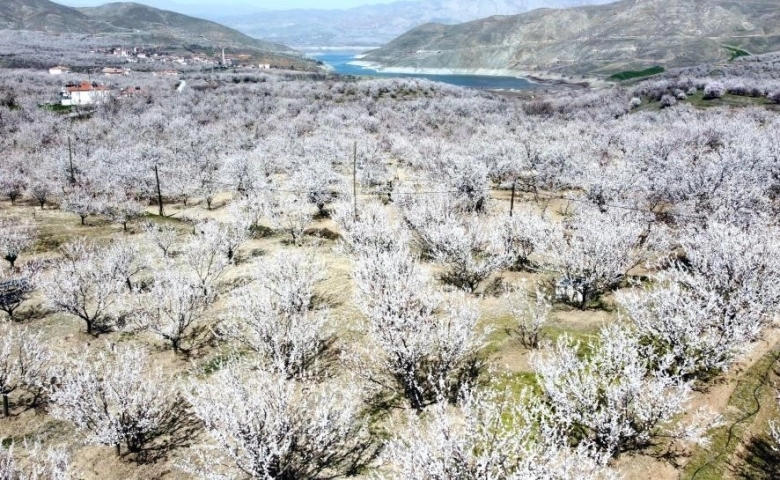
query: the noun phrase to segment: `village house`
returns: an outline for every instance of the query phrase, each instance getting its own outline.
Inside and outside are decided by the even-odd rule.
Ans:
[[[148,95],[148,91],[138,86],[134,87],[128,87],[120,91],[120,97],[130,97],[137,96]]]
[[[106,76],[119,76],[126,75],[130,74],[128,69],[106,67],[102,69],[102,73]]]
[[[60,75],[70,73],[70,71],[69,67],[63,66],[56,66],[49,69],[49,74],[52,75]]]
[[[72,106],[89,105],[107,100],[110,96],[110,88],[96,83],[82,82],[78,84],[71,84],[67,85],[61,90],[60,95],[61,105],[66,106]]]

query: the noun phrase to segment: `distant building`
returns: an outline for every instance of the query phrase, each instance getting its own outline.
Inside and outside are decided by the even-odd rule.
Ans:
[[[106,76],[119,76],[126,75],[130,74],[128,69],[118,68],[113,68],[107,67],[102,69],[102,73]]]
[[[60,75],[70,73],[70,71],[69,67],[63,66],[56,66],[49,69],[49,74],[52,75]]]
[[[271,68],[270,64],[259,64],[258,67],[259,69],[264,70],[268,70]]]
[[[147,90],[137,86],[135,87],[128,87],[120,91],[120,97],[132,97],[138,95],[146,95],[148,94]]]
[[[96,83],[82,82],[78,84],[70,84],[65,86],[60,93],[61,105],[66,106],[90,105],[107,100],[110,96],[110,88]]]

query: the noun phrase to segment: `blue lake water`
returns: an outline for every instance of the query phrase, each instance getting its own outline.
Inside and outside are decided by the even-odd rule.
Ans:
[[[526,90],[540,87],[539,85],[528,81],[522,78],[498,76],[460,75],[437,75],[415,74],[384,73],[355,65],[348,64],[355,60],[355,52],[328,52],[324,53],[312,53],[310,56],[332,67],[334,73],[343,75],[370,76],[389,78],[420,78],[464,87],[495,90]]]

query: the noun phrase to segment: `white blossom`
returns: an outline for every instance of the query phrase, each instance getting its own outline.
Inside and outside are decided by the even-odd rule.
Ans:
[[[215,445],[211,448],[205,447],[198,452],[200,459],[183,467],[201,478],[216,478],[242,476],[269,480],[282,478],[312,479],[341,476],[355,471],[373,455],[374,447],[369,435],[369,428],[361,412],[362,407],[354,388],[346,385],[329,385],[300,387],[294,382],[272,372],[245,368],[234,362],[225,363],[207,382],[192,383],[188,397],[196,415],[203,423]]]
[[[151,365],[146,351],[142,348],[125,345],[111,346],[111,351],[101,350],[95,354],[83,353],[64,362],[58,380],[58,385],[51,394],[51,414],[56,418],[72,422],[89,443],[114,446],[118,455],[123,445],[133,454],[142,454],[144,449],[173,432],[182,414],[182,403],[175,391],[175,385],[163,373],[161,367]]]
[[[230,301],[230,320],[223,328],[226,334],[260,355],[268,367],[289,378],[316,375],[324,368],[333,339],[333,335],[328,326],[329,317],[327,308],[319,305],[314,289],[324,278],[322,266],[309,254],[294,252],[283,252],[258,263],[254,277],[254,282],[233,292]]]
[[[535,425],[534,413],[523,399],[513,399],[508,393],[498,394],[488,391],[479,393],[469,392],[464,394],[458,408],[452,408],[443,403],[433,406],[422,415],[412,413],[407,415],[406,425],[387,442],[382,454],[386,466],[377,476],[384,479],[429,480],[463,478],[479,480],[518,480],[570,478],[595,479],[612,479],[618,476],[604,465],[606,459],[583,446],[570,448],[565,438],[550,431],[548,427]]]
[[[40,275],[40,288],[47,301],[54,309],[79,317],[86,323],[87,333],[96,335],[111,329],[115,326],[120,308],[123,305],[129,282],[128,269],[132,260],[125,255],[126,251],[121,248],[115,249],[103,247],[83,241],[78,241],[65,245],[62,249],[63,257],[50,270]]]
[[[440,384],[446,385],[447,395],[454,396],[476,376],[483,365],[479,353],[485,345],[485,333],[477,328],[479,313],[474,302],[460,296],[448,299],[431,287],[425,274],[406,250],[372,254],[358,259],[353,270],[357,288],[356,303],[367,318],[367,341],[356,355],[358,374],[365,376],[383,393],[390,392],[392,396],[405,399],[413,409],[418,410],[437,401],[437,390]]]
[[[37,238],[37,229],[30,222],[18,219],[12,221],[5,219],[0,219],[0,255],[4,260],[8,261],[12,270],[15,266],[15,263],[19,256],[29,248],[34,243]]]
[[[140,328],[149,330],[169,343],[175,353],[188,350],[184,344],[195,335],[194,331],[197,325],[206,315],[210,306],[215,302],[216,298],[214,291],[204,290],[196,279],[186,274],[171,264],[163,264],[163,268],[155,272],[153,282],[148,288],[136,294],[134,315],[136,325]]]
[[[51,355],[47,347],[43,344],[41,336],[27,332],[27,327],[5,324],[0,324],[0,395],[2,395],[4,416],[9,416],[9,395],[20,390],[32,395],[34,401],[44,390]]]
[[[169,224],[165,223],[160,224],[152,222],[144,222],[143,228],[147,236],[162,252],[165,257],[169,256],[172,247],[178,237],[178,233],[175,227]]]
[[[617,455],[624,451],[643,447],[659,435],[667,435],[671,432],[669,424],[675,416],[683,412],[690,397],[690,386],[678,377],[667,373],[664,368],[650,369],[647,364],[654,363],[641,354],[634,338],[627,331],[615,325],[602,330],[598,343],[590,343],[590,355],[582,359],[578,354],[580,345],[572,342],[565,336],[560,338],[552,350],[543,355],[536,355],[533,360],[543,394],[543,401],[549,406],[552,426],[566,436],[591,443],[603,453]]]

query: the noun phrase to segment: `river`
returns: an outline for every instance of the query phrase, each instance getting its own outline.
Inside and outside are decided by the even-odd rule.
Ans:
[[[438,75],[416,74],[385,73],[348,63],[356,60],[354,52],[325,52],[321,53],[312,53],[308,55],[331,67],[333,72],[342,75],[371,76],[389,78],[405,77],[420,78],[470,88],[493,90],[527,90],[540,87],[538,85],[522,78],[499,76],[461,75]]]

